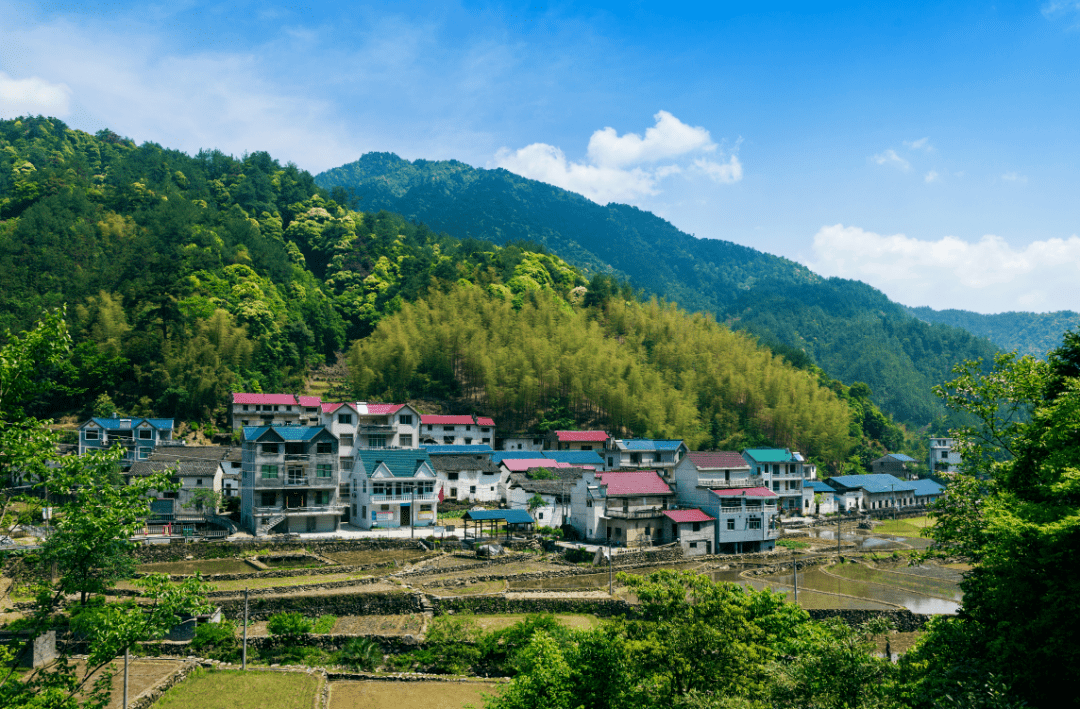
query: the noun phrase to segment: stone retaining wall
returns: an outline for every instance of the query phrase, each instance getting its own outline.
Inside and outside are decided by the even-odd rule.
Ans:
[[[432,602],[436,615],[459,613],[463,612],[483,615],[496,614],[527,614],[531,613],[576,614],[589,614],[603,617],[626,616],[633,612],[632,606],[625,601],[608,599],[587,599],[569,598],[554,596],[550,598],[522,598],[512,599],[500,596],[486,596],[435,598]]]
[[[392,561],[381,563],[355,566],[335,565],[329,565],[309,568],[268,570],[236,573],[201,575],[202,580],[209,583],[224,581],[273,578],[287,578],[301,576],[310,576],[360,572],[392,568],[397,566],[397,562]],[[194,574],[170,574],[172,580],[181,580],[194,577]],[[133,578],[141,578],[147,574],[137,573]]]
[[[326,614],[338,616],[399,615],[422,613],[425,609],[421,594],[405,593],[378,593],[322,594],[302,595],[302,587],[297,587],[297,593],[287,596],[263,597],[255,596],[249,599],[249,620],[265,620],[276,613],[294,611],[313,617]],[[243,620],[244,601],[242,597],[221,602],[223,617],[235,620]],[[326,585],[317,589],[326,589]]]
[[[394,539],[318,540],[288,540],[274,541],[263,538],[246,541],[200,541],[165,544],[147,544],[136,547],[134,551],[136,559],[142,563],[154,563],[186,560],[189,556],[193,559],[215,559],[239,557],[252,551],[285,552],[313,551],[323,553],[399,549],[427,549],[416,540]]]

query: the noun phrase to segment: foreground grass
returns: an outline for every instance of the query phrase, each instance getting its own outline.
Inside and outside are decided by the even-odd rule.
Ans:
[[[318,676],[298,672],[214,671],[199,669],[194,672],[183,682],[170,689],[155,705],[155,709],[312,709],[315,705],[315,699],[321,680]]]

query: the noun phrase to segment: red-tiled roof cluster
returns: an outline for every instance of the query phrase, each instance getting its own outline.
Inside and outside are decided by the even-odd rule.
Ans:
[[[684,510],[667,510],[662,513],[674,522],[679,523],[702,522],[714,521],[715,518],[708,515],[699,509],[688,509]]]
[[[750,467],[740,453],[732,451],[710,451],[708,452],[690,452],[687,456],[698,469],[725,469],[746,468]]]
[[[489,417],[477,417],[476,420],[477,425],[481,426],[492,427],[496,426],[493,419]]]
[[[606,442],[609,437],[608,433],[604,431],[570,431],[560,430],[556,432],[557,440],[561,442]]]
[[[755,487],[752,488],[716,489],[712,490],[713,494],[723,497],[734,497],[744,495],[748,497],[779,497],[774,492],[764,487]]]
[[[233,393],[233,404],[240,404],[281,405],[294,405],[298,404],[296,397],[291,394],[240,393]]]
[[[659,476],[655,471],[622,471],[618,472],[606,472],[596,475],[605,486],[607,486],[607,496],[630,495],[658,495],[671,494],[671,489]]]

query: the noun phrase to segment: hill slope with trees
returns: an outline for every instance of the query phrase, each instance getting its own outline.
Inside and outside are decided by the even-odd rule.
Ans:
[[[1006,351],[1015,351],[1022,355],[1031,355],[1038,358],[1045,358],[1050,351],[1062,345],[1064,332],[1080,328],[1080,313],[1072,311],[1060,311],[1049,313],[1011,312],[992,314],[984,314],[952,309],[937,311],[925,306],[907,309],[914,317],[929,323],[938,323],[962,328],[980,337],[984,337]]]
[[[369,153],[357,161],[315,176],[317,184],[350,196],[367,209],[388,209],[460,238],[473,237],[504,243],[525,239],[541,244],[588,273],[607,273],[627,278],[635,285],[692,311],[709,312],[722,322],[754,334],[778,351],[800,352],[842,382],[866,381],[874,392],[874,400],[899,420],[922,426],[942,413],[941,404],[930,395],[930,387],[947,379],[953,365],[965,359],[993,356],[993,344],[958,328],[922,322],[875,289],[855,280],[825,279],[794,262],[730,242],[695,238],[649,212],[614,203],[602,207],[579,195],[502,170],[476,169],[457,161],[407,161],[387,153]]]

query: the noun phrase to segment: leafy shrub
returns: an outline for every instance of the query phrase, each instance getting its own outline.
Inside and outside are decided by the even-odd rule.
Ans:
[[[314,627],[313,622],[298,612],[284,612],[273,615],[268,621],[267,628],[270,634],[274,636],[297,637],[311,633]]]
[[[193,651],[203,657],[232,663],[240,658],[241,650],[240,642],[236,635],[236,624],[229,621],[222,621],[218,623],[204,623],[197,626],[194,637],[190,646]]]
[[[480,641],[480,647],[485,663],[500,674],[514,674],[516,669],[515,664],[515,655],[528,645],[534,635],[542,631],[560,643],[568,642],[571,633],[555,616],[546,614],[530,614],[520,621],[509,627],[486,634]]]
[[[479,661],[481,654],[477,643],[484,633],[472,617],[467,614],[450,616],[440,616],[432,620],[426,636],[427,650],[430,654],[430,670],[439,673],[461,674]]]
[[[369,638],[359,637],[351,640],[342,647],[336,654],[336,659],[339,664],[351,667],[359,670],[372,671],[379,667],[383,662],[383,654],[379,645]]]
[[[318,634],[327,634],[332,631],[337,621],[337,617],[333,615],[322,615],[315,621],[311,632]]]
[[[276,663],[287,664],[300,664],[317,665],[324,664],[325,654],[320,648],[302,645],[294,645],[290,644],[276,647],[263,647],[259,652],[259,659],[270,664]]]

